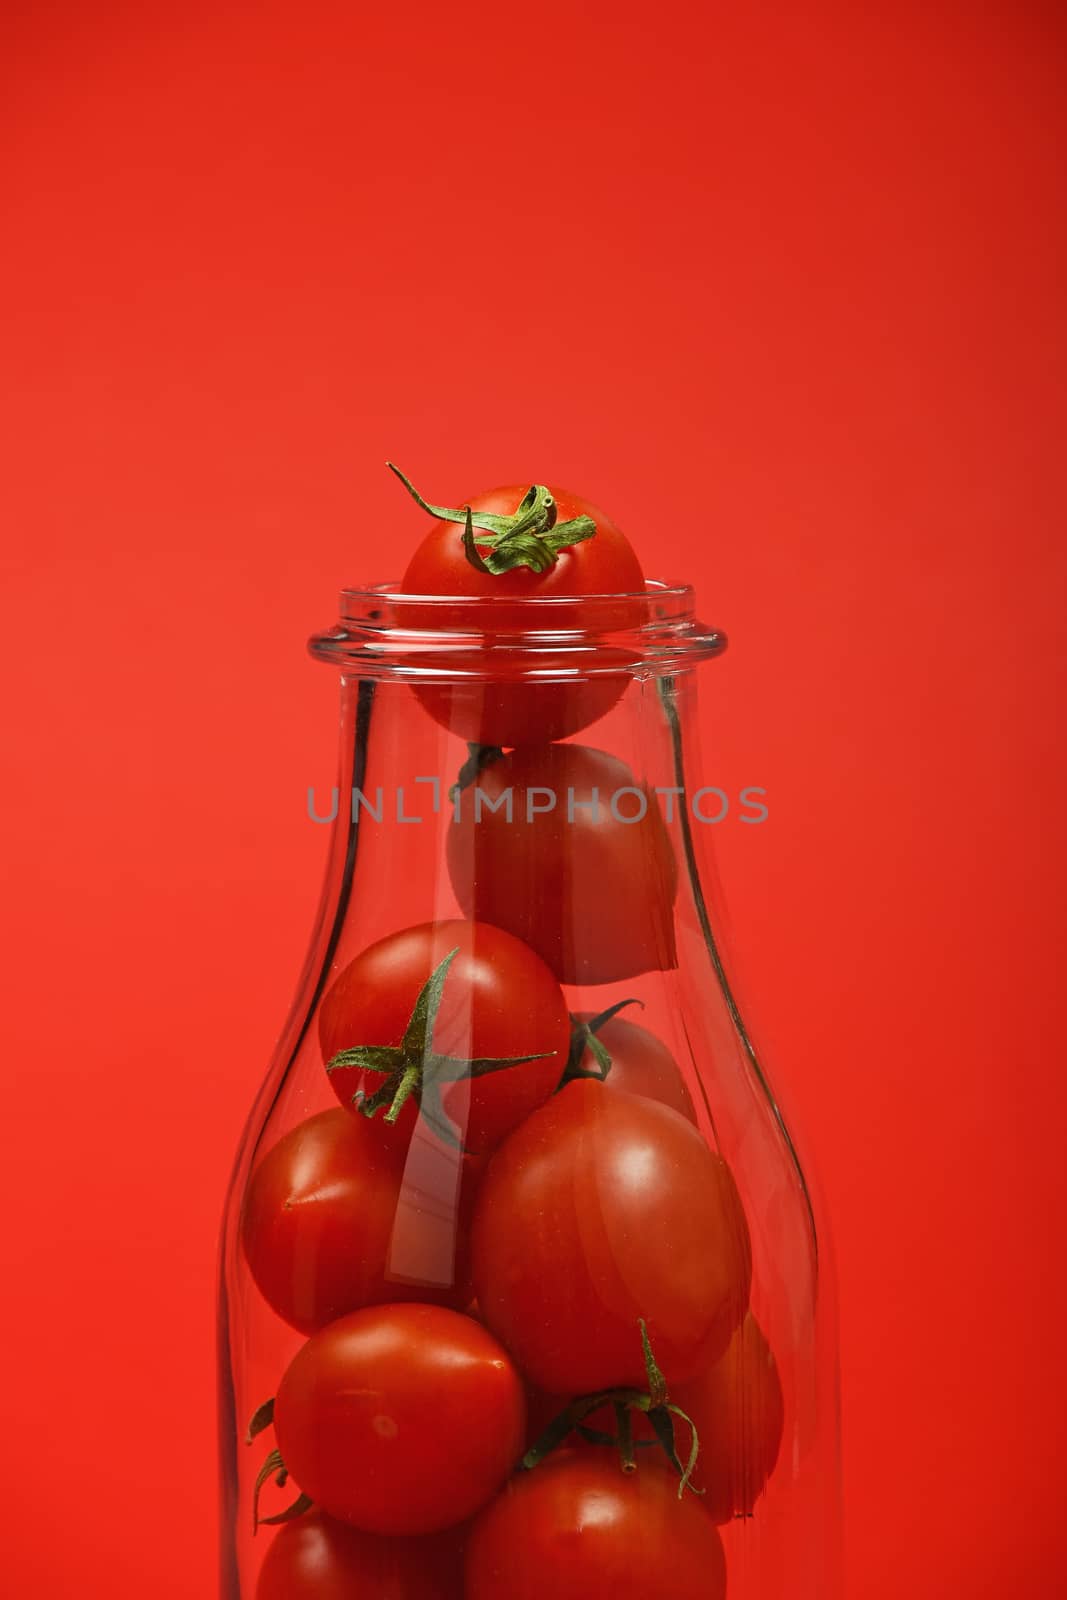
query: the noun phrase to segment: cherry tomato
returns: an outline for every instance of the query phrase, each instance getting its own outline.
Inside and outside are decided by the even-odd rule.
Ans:
[[[276,1397],[274,1423],[278,1447],[294,1483],[329,1514],[368,1532],[391,1535],[434,1533],[470,1518],[500,1489],[522,1450],[526,1406],[520,1378],[505,1352],[481,1323],[452,1311],[422,1303],[371,1307],[348,1315],[314,1335],[297,1354],[284,1375]]]
[[[617,1460],[605,1452],[561,1450],[531,1471],[519,1473],[474,1524],[466,1558],[466,1600],[633,1600],[722,1600],[726,1590],[725,1562],[718,1531],[695,1495],[678,1496],[678,1478],[653,1461],[642,1461],[637,1471],[624,1474]]]
[[[536,1386],[552,1394],[577,1396],[620,1385],[647,1387],[639,1323],[644,1318],[656,1360],[670,1386],[683,1382],[721,1354],[746,1309],[751,1273],[750,1245],[743,1211],[730,1171],[691,1124],[666,1106],[587,1080],[574,1080],[537,1111],[494,1153],[476,1200],[473,1235],[474,1280],[480,1314]]]
[[[314,1510],[282,1528],[273,1538],[262,1567],[256,1591],[256,1600],[462,1600],[462,1558],[459,1542],[449,1536],[391,1539],[363,1533]]]
[[[774,1356],[756,1320],[749,1313],[735,1332],[725,1353],[714,1365],[672,1393],[671,1398],[694,1420],[701,1445],[694,1481],[705,1492],[707,1509],[717,1523],[738,1515],[750,1515],[776,1463],[782,1439],[784,1414],[782,1389]]]
[[[650,1031],[621,1015],[615,1015],[595,1029],[595,1037],[610,1059],[610,1067],[605,1082],[612,1088],[654,1099],[672,1108],[695,1124],[697,1120],[692,1099],[677,1063],[665,1044]],[[602,1070],[588,1045],[579,1061],[580,1070],[595,1072]],[[588,1024],[595,1019],[593,1012],[574,1013],[574,1020],[580,1024]]]
[[[487,746],[511,746],[562,739],[585,728],[604,716],[619,701],[629,681],[623,674],[570,683],[520,678],[521,661],[514,661],[510,672],[498,652],[493,659],[494,678],[475,681],[418,684],[413,690],[426,711],[445,728],[467,742]],[[539,653],[538,666],[544,671],[549,662]],[[557,657],[562,668],[563,656]]]
[[[618,701],[628,681],[621,654],[619,674],[580,681],[545,682],[544,673],[574,671],[574,655],[541,650],[537,656],[541,682],[521,678],[529,663],[521,651],[508,652],[507,633],[538,626],[526,606],[506,602],[566,596],[631,596],[644,590],[644,574],[629,541],[603,512],[567,491],[552,489],[557,529],[574,518],[590,517],[597,528],[593,537],[560,549],[548,570],[539,573],[524,565],[494,575],[478,570],[466,556],[463,527],[452,521],[436,521],[416,550],[403,576],[402,587],[405,593],[490,598],[495,602],[491,617],[473,607],[469,625],[487,633],[486,645],[493,648],[494,682],[424,684],[415,689],[420,701],[435,719],[468,741],[501,746],[545,742],[566,737],[600,718]],[[469,502],[473,511],[511,517],[528,493],[528,485],[515,485],[476,495]],[[632,627],[642,616],[642,606],[623,600],[610,612],[596,608],[597,629]],[[581,630],[584,618],[580,609],[567,615],[566,628]],[[463,621],[462,612],[450,618],[454,627]],[[481,555],[489,555],[489,546],[480,544]],[[426,658],[424,672],[433,664]]]
[[[409,1076],[415,1085],[396,1123],[403,1130],[414,1124],[418,1104],[431,1125],[476,1153],[489,1149],[555,1090],[566,1064],[570,1037],[569,1016],[560,986],[539,956],[507,932],[486,923],[457,920],[416,926],[391,935],[366,949],[342,971],[324,998],[319,1021],[322,1054],[328,1066],[341,1051],[365,1050],[367,1059],[384,1061],[400,1087]],[[351,1105],[356,1095],[395,1097],[388,1078],[354,1061],[331,1071],[331,1082],[342,1104]],[[438,1002],[426,1002],[425,991],[434,973],[440,978]],[[412,1023],[421,994],[425,1014]],[[387,1115],[384,1104],[374,1121]]]
[[[241,1235],[246,1258],[258,1288],[276,1312],[300,1331],[310,1334],[345,1313],[375,1303],[416,1299],[463,1307],[469,1300],[469,1214],[480,1169],[418,1127],[408,1143],[391,1131],[387,1139],[372,1122],[338,1108],[315,1115],[292,1130],[258,1163],[249,1182],[242,1214]]]
[[[581,745],[555,744],[516,750],[487,766],[460,798],[458,820],[448,829],[447,856],[453,888],[466,914],[507,929],[539,953],[564,984],[601,984],[676,965],[672,914],[677,878],[673,849],[655,795],[650,795],[625,765],[609,754]]]

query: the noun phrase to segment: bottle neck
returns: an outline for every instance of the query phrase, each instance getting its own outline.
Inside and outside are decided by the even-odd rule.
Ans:
[[[352,954],[354,944],[383,936],[401,920],[409,925],[455,914],[501,925],[539,950],[564,983],[595,984],[673,968],[676,958],[675,916],[681,879],[693,870],[692,835],[710,833],[723,804],[707,784],[693,791],[678,770],[682,755],[680,701],[688,700],[691,674],[667,680],[645,679],[623,683],[608,713],[574,738],[511,747],[467,742],[426,709],[423,685],[344,680],[340,760],[336,785],[308,792],[308,811],[316,826],[333,826],[323,919],[341,925],[333,944]],[[353,933],[346,909],[353,902],[360,907],[359,930]]]

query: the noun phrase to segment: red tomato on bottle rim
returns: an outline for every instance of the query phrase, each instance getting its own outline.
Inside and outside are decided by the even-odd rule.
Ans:
[[[619,673],[604,676],[605,650],[598,657],[599,675],[582,679],[583,658],[577,650],[552,649],[550,636],[538,650],[534,678],[528,649],[518,646],[515,635],[540,628],[551,634],[552,618],[538,619],[530,601],[563,597],[601,597],[596,609],[596,627],[624,629],[637,625],[643,614],[644,574],[629,540],[601,510],[566,490],[541,488],[551,503],[541,541],[545,571],[521,564],[501,572],[482,571],[477,563],[494,555],[493,536],[474,526],[475,562],[470,558],[459,506],[429,528],[406,568],[401,587],[409,595],[449,595],[457,598],[451,626],[466,625],[482,634],[485,651],[492,651],[493,681],[424,683],[414,691],[434,718],[466,741],[503,747],[562,739],[599,719],[617,702],[628,682],[626,653],[619,652]],[[511,485],[475,495],[468,501],[473,515],[512,519],[532,492],[529,485]],[[587,531],[591,523],[593,534],[551,549],[544,542],[564,540],[567,525]],[[568,615],[570,632],[583,628],[581,609]],[[464,599],[492,601],[492,609],[461,605]],[[420,663],[424,673],[433,672],[432,651]],[[617,605],[605,613],[604,596],[619,596]]]

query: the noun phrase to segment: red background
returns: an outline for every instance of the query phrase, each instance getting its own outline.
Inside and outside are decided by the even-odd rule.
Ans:
[[[1066,1572],[1062,1504],[1062,1020],[1060,622],[1063,591],[1063,14],[1057,5],[581,5],[29,5],[7,5],[2,26],[4,658],[12,684],[0,756],[6,810],[2,1380],[0,1398],[7,1593],[208,1596],[214,1584],[212,1281],[216,1224],[232,1149],[291,996],[316,900],[326,838],[304,816],[306,784],[332,780],[336,689],[301,653],[342,583],[397,575],[416,527],[381,462],[395,456],[437,500],[524,476],[565,482],[607,507],[640,543],[650,570],[696,581],[703,611],[734,643],[705,677],[705,739],[725,786],[765,784],[772,816],[764,827],[719,830],[720,862],[747,990],[818,1165],[836,1226],[841,1290],[849,1600],[1053,1593]]]

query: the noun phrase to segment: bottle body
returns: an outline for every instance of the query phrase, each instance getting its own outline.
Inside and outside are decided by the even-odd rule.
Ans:
[[[344,671],[339,784],[313,804],[333,829],[324,898],[295,1005],[238,1156],[223,1232],[220,1355],[223,1600],[366,1593],[387,1596],[521,1594],[529,1571],[565,1596],[637,1582],[648,1595],[673,1571],[664,1593],[826,1600],[837,1592],[840,1531],[833,1278],[824,1224],[731,988],[703,863],[716,812],[693,745],[695,676],[687,662],[661,660],[594,697],[599,720],[563,742],[474,747],[456,735],[438,656],[427,670],[438,699],[428,708],[424,680]],[[612,1536],[596,1536],[589,1506],[613,1505]],[[470,733],[470,675],[463,680],[461,732]],[[497,716],[504,687],[482,661]]]

